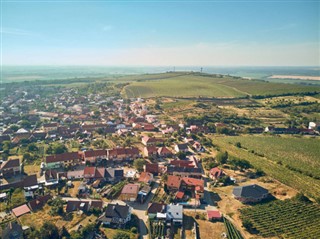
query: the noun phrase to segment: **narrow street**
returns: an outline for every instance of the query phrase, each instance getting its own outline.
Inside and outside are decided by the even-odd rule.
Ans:
[[[159,186],[159,180],[157,180],[154,184],[152,189],[150,193],[147,198],[146,202],[142,204],[137,202],[128,202],[126,203],[132,207],[133,207],[133,213],[136,214],[139,219],[139,225],[140,239],[148,239],[148,235],[147,224],[148,216],[146,212],[147,211],[149,202],[150,202],[154,195],[156,191]]]

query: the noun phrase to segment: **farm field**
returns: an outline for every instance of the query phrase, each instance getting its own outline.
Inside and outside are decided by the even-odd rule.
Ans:
[[[276,83],[272,83],[255,80],[251,80],[227,77],[220,77],[213,75],[197,75],[186,74],[184,75],[169,77],[162,77],[165,79],[159,80],[146,81],[140,82],[142,81],[133,82],[124,87],[122,94],[126,97],[130,98],[133,97],[158,97],[162,96],[179,97],[215,97],[219,98],[234,97],[243,97],[247,95],[277,95],[286,93],[296,93],[320,91],[320,87],[316,86],[306,86],[290,84]]]
[[[148,81],[142,82],[135,82],[129,85],[124,88],[125,94],[128,98],[135,97],[157,97],[161,96],[182,97],[242,97],[246,95],[246,94],[230,87],[219,84],[214,80],[206,77],[185,75],[185,76],[174,77],[169,79]]]
[[[319,205],[313,204],[309,204],[292,200],[279,201],[281,200],[242,209],[240,211],[242,220],[252,224],[252,227],[256,229],[263,237],[274,237],[296,239],[304,239],[317,238],[320,234],[320,209]]]
[[[320,163],[319,154],[320,154],[318,146],[320,142],[317,138],[313,139],[307,138],[283,137],[259,135],[255,136],[251,135],[242,135],[244,136],[226,137],[228,136],[214,137],[212,142],[223,150],[227,150],[230,154],[249,161],[254,167],[259,168],[268,174],[281,182],[305,193],[309,196],[319,200],[320,197],[320,180],[316,178],[320,177],[319,167]],[[235,142],[241,142],[242,149],[235,146]]]

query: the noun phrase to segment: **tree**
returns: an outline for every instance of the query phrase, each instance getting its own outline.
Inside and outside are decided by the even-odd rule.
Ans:
[[[56,198],[48,202],[48,203],[51,207],[50,212],[48,212],[52,215],[63,215],[64,211],[63,210],[63,206],[64,202],[63,201],[60,197],[56,197]]]
[[[56,225],[50,222],[48,222],[46,221],[40,229],[40,238],[42,239],[46,239],[59,238],[59,231]]]
[[[12,130],[15,132],[19,129],[19,126],[15,125],[11,125],[10,128]]]
[[[143,171],[143,167],[145,164],[146,163],[144,159],[136,159],[133,164],[136,169],[140,172]]]
[[[228,157],[228,153],[226,150],[225,152],[221,153],[223,152],[219,152],[216,157],[217,162],[221,164],[225,164],[227,161]]]
[[[39,149],[35,143],[32,143],[27,146],[28,151],[35,152],[39,150]]]
[[[33,156],[29,153],[24,153],[23,156],[23,160],[24,162],[28,162],[31,161],[32,157]]]
[[[130,238],[129,234],[128,234],[124,232],[117,232],[113,237],[113,239],[130,239]]]
[[[23,128],[31,128],[31,123],[27,120],[23,120],[20,122],[20,126]]]
[[[50,144],[46,152],[48,154],[60,154],[64,153],[68,151],[65,145],[60,143],[56,143],[54,144]]]

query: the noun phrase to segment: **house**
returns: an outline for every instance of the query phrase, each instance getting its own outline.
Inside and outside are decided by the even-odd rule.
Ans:
[[[233,194],[236,199],[244,203],[253,203],[258,202],[262,200],[267,198],[269,195],[269,191],[264,188],[258,185],[254,184],[251,185],[250,185],[235,187],[233,190]]]
[[[166,213],[166,204],[162,203],[152,202],[153,203],[149,203],[148,207],[147,212],[149,219],[153,219],[156,218],[158,213]]]
[[[146,172],[142,172],[140,175],[138,182],[148,184],[150,185],[153,181],[154,177],[153,179],[153,174],[151,173]]]
[[[159,142],[156,138],[152,137],[145,136],[143,137],[142,138],[142,144],[144,144],[146,146],[153,146],[151,145],[155,146],[157,143],[158,142]]]
[[[204,180],[186,177],[182,177],[169,175],[167,181],[166,185],[168,190],[172,192],[176,192],[176,198],[179,199],[183,199],[185,194],[185,192],[189,192],[189,195],[194,198],[198,199],[203,198],[204,194]]]
[[[131,220],[132,209],[130,206],[126,205],[113,204],[109,203],[102,215],[98,218],[98,222],[99,221],[106,225],[114,224],[115,225],[122,226],[124,225]]]
[[[157,152],[159,157],[163,158],[170,157],[174,154],[166,147],[161,147],[159,148],[158,148]]]
[[[37,175],[35,174],[33,175],[29,175],[23,179],[23,187],[25,191],[33,191],[39,188],[38,182],[37,179]]]
[[[95,208],[99,210],[101,210],[103,207],[103,201],[99,200],[82,201],[80,200],[69,200],[67,203],[66,212],[68,213],[74,211],[80,211],[87,212],[91,209]]]
[[[115,183],[120,181],[122,180],[124,176],[124,172],[123,169],[119,168],[107,168],[105,174],[105,179],[107,182],[111,182]]]
[[[222,220],[222,216],[220,212],[217,210],[207,210],[207,217],[209,221],[220,221]]]
[[[144,155],[147,157],[156,157],[157,155],[157,147],[155,146],[148,146],[144,147]]]
[[[215,179],[216,180],[224,176],[225,176],[225,174],[222,169],[221,169],[217,167],[213,168],[210,170],[209,176],[211,179]]]
[[[67,203],[66,209],[66,213],[67,213],[75,211],[81,211],[85,212],[89,211],[89,201],[72,200],[69,200]]]
[[[75,179],[80,179],[84,178],[84,169],[78,169],[80,170],[68,171],[67,174],[67,178],[72,180]]]
[[[20,206],[12,209],[12,213],[17,217],[21,216],[27,213],[30,213],[30,211],[29,207],[25,204],[24,204]]]
[[[45,123],[44,125],[43,123],[42,129],[43,131],[47,133],[47,132],[56,131],[58,128],[58,123]]]
[[[147,185],[145,185],[139,190],[138,194],[138,198],[137,199],[140,203],[144,203],[147,197],[151,191],[151,187]]]
[[[88,162],[94,164],[101,161],[102,160],[107,158],[107,151],[102,149],[98,150],[90,150],[83,152],[83,158],[85,162]]]
[[[167,179],[166,186],[167,184],[167,189],[170,191],[178,191],[180,187],[181,181],[181,177],[172,175],[169,175]]]
[[[19,159],[10,159],[12,160],[5,161],[5,162],[1,164],[0,171],[4,177],[10,177],[21,173],[21,170],[20,163]]]
[[[176,144],[174,148],[176,152],[188,152],[189,150],[188,149],[188,145],[184,143],[182,144]]]
[[[53,169],[53,168],[68,167],[79,165],[81,161],[81,155],[77,152],[69,152],[67,153],[58,154],[54,155],[46,156],[45,160],[46,168]]]
[[[198,151],[203,151],[203,148],[201,144],[197,141],[195,141],[192,146],[195,150],[196,148],[196,151],[200,152]]]
[[[16,221],[10,221],[4,228],[2,231],[1,236],[1,238],[6,239],[22,239],[24,238],[23,234],[23,230],[21,225]]]
[[[128,184],[124,186],[121,192],[119,199],[125,201],[135,201],[137,199],[139,191],[140,185],[138,184]]]
[[[190,177],[201,178],[202,176],[202,172],[201,168],[183,167],[178,167],[170,165],[168,166],[167,167],[167,174],[172,175],[183,177]]]
[[[130,148],[119,148],[111,149],[107,150],[107,159],[109,160],[118,161],[129,160],[133,160],[139,157],[140,156],[139,149],[134,147]]]
[[[43,208],[44,206],[52,197],[50,194],[49,194],[42,196],[38,196],[37,198],[30,201],[29,201],[28,205],[31,210],[31,211],[35,211]]]
[[[183,177],[185,178],[182,178],[179,190],[184,192],[188,191],[191,193],[191,197],[193,197],[197,199],[203,198],[204,196],[204,180],[192,178],[187,177]]]
[[[155,163],[146,163],[148,164],[144,165],[144,171],[148,173],[152,173],[155,177],[156,176],[161,172],[159,166],[159,164]]]
[[[45,186],[49,186],[58,184],[58,174],[56,170],[46,170],[44,174],[45,178]]]
[[[168,224],[173,225],[182,225],[183,223],[183,206],[181,205],[177,205],[169,204],[171,205],[167,205],[166,210],[166,220]]]
[[[308,129],[318,131],[320,131],[320,122],[309,122]]]

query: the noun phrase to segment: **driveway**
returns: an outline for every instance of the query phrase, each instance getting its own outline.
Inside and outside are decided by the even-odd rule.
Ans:
[[[137,202],[127,202],[127,204],[131,206],[133,209],[133,213],[136,214],[139,219],[139,225],[140,239],[148,239],[148,235],[147,224],[148,217],[146,213],[148,206],[149,203],[153,197],[156,191],[159,186],[159,181],[157,180],[154,184],[152,189],[145,202],[145,203],[142,204]]]

